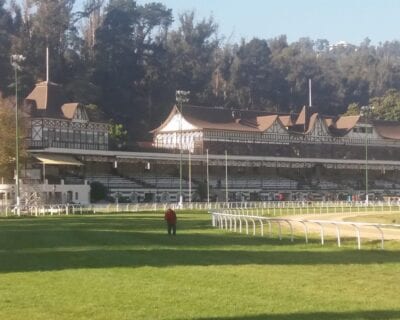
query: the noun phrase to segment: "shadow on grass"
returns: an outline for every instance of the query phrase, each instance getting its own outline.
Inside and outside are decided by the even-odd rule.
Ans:
[[[361,251],[323,247],[306,247],[302,241],[293,244],[286,240],[281,240],[249,236],[210,229],[209,216],[181,216],[179,222],[178,236],[172,237],[165,234],[165,226],[158,216],[136,216],[79,217],[11,220],[3,220],[0,224],[0,272],[41,271],[86,268],[138,267],[147,266],[159,267],[176,266],[243,265],[249,264],[268,265],[374,264],[379,263],[400,263],[400,254],[396,251],[379,251],[375,250]]]
[[[274,314],[267,314],[247,316],[245,315],[229,317],[218,317],[196,318],[192,320],[195,320],[254,320],[297,320],[308,319],[341,320],[362,320],[366,319],[389,320],[400,319],[400,310],[372,310],[370,311],[364,311],[342,312],[316,312],[306,313]]]

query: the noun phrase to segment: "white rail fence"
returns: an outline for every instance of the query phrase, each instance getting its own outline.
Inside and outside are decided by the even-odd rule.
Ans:
[[[69,204],[57,204],[37,206],[21,206],[19,209],[14,206],[0,206],[0,216],[23,215],[35,215],[33,216],[45,215],[66,214],[103,213],[153,211],[165,210],[169,208],[180,210],[238,210],[241,215],[270,216],[297,215],[312,214],[338,214],[378,212],[400,212],[400,204],[397,202],[371,202],[367,205],[363,202],[301,202],[284,201],[286,202],[212,202],[189,202],[181,204],[175,203],[131,203],[93,204],[89,205]]]
[[[400,224],[388,224],[366,223],[350,222],[323,220],[294,219],[288,218],[276,218],[253,215],[246,215],[238,213],[220,212],[212,211],[212,225],[221,229],[243,233],[243,228],[248,236],[251,228],[253,236],[256,236],[257,225],[259,228],[259,235],[264,236],[264,226],[268,224],[268,232],[271,239],[273,236],[273,225],[277,226],[279,240],[282,240],[282,226],[285,225],[289,228],[290,234],[290,241],[294,242],[294,232],[299,229],[303,230],[305,242],[308,243],[311,225],[317,226],[319,230],[321,245],[324,245],[327,234],[327,227],[334,227],[335,234],[338,247],[341,247],[341,241],[342,239],[341,232],[344,227],[352,227],[357,242],[357,248],[361,250],[361,231],[367,228],[376,230],[377,238],[380,242],[381,249],[384,249],[385,234],[384,233],[385,228],[390,228],[397,231],[400,237]]]

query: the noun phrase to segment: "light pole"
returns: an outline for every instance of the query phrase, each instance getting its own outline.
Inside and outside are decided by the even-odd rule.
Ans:
[[[369,106],[362,106],[361,109],[361,115],[365,116],[365,124],[366,122],[365,130],[364,135],[365,133],[365,193],[366,191],[365,199],[365,203],[367,206],[369,202],[368,189],[368,133],[369,135],[368,128],[368,124],[370,113],[373,109],[373,107]]]
[[[19,216],[20,210],[20,196],[19,173],[19,134],[18,111],[18,72],[21,68],[20,64],[26,59],[23,55],[13,54],[10,59],[12,67],[14,68],[15,80],[15,150],[15,155],[16,163],[15,172],[16,188],[15,192],[16,204],[16,211]]]
[[[228,197],[228,161],[227,150],[225,150],[225,198],[227,206],[228,207],[229,198]]]
[[[209,209],[210,196],[209,183],[209,153],[207,148],[206,151],[206,171],[207,187],[207,208]]]
[[[183,141],[182,123],[182,119],[183,115],[182,114],[183,104],[188,102],[189,101],[189,97],[190,91],[177,90],[176,93],[176,101],[178,105],[180,113],[179,129],[180,135],[180,141],[179,145],[180,153],[180,173],[179,194],[179,204],[181,207],[183,203],[182,184],[182,161]]]

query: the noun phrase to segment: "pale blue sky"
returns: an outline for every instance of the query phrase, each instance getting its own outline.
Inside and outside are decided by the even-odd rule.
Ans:
[[[154,2],[160,2],[172,9],[176,19],[178,13],[194,9],[197,14],[198,19],[212,15],[219,24],[219,32],[232,41],[238,41],[243,37],[249,39],[256,37],[268,39],[282,34],[286,34],[290,43],[302,37],[309,37],[313,39],[326,39],[333,43],[340,41],[346,41],[357,45],[367,37],[375,44],[386,41],[400,40],[400,0],[244,0],[154,0]],[[138,0],[138,3],[143,4],[152,1]]]

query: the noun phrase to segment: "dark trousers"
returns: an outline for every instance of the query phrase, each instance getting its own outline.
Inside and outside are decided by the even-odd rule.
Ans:
[[[176,224],[167,223],[169,224],[167,224],[168,226],[168,233],[170,236],[172,232],[173,235],[176,235]]]

